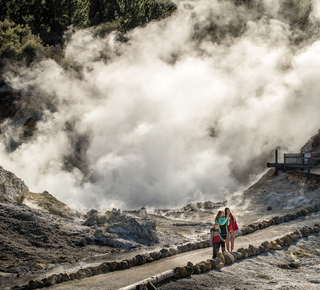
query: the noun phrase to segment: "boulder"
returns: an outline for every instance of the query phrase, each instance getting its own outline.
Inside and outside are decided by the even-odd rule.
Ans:
[[[275,241],[271,241],[269,245],[269,249],[274,250],[280,250],[283,248]]]
[[[298,229],[296,229],[293,233],[297,235],[299,237],[297,238],[302,238],[303,237],[301,231]]]
[[[292,239],[292,241],[297,241],[299,237],[298,236],[297,234],[291,233],[290,235]]]
[[[202,262],[201,262],[197,264],[199,267],[202,273],[206,272],[207,270],[207,269],[206,265]]]
[[[284,222],[288,222],[290,220],[290,216],[289,218],[287,215],[282,218],[284,218]]]
[[[162,255],[161,258],[165,258],[170,256],[171,254],[169,251],[169,249],[164,248],[159,251],[163,254]]]
[[[4,169],[0,165],[0,203],[7,202],[12,203],[10,202],[15,202],[22,203],[29,193],[29,189],[28,188],[23,181],[14,174]]]
[[[282,238],[284,242],[284,246],[288,246],[287,247],[291,245],[292,243],[292,237],[289,235],[287,235]]]
[[[200,269],[199,265],[193,265],[193,273],[196,274],[200,274],[201,273],[201,269]]]
[[[288,220],[286,221],[293,220],[295,219],[295,216],[292,214],[288,214],[284,217]]]
[[[252,229],[251,233],[254,232],[259,229],[257,225],[253,224],[249,224],[251,225],[247,225],[249,226],[247,227]]]
[[[118,263],[120,266],[122,271],[123,270],[130,268],[129,267],[128,262],[125,260],[122,261]],[[153,262],[153,259],[152,260]]]
[[[235,252],[230,252],[230,254],[234,257],[234,261],[241,259],[242,255],[241,253]]]
[[[141,255],[136,255],[135,258],[136,260],[135,265],[142,265],[146,263],[145,258]]]
[[[224,263],[218,258],[217,258],[213,260],[214,262],[214,267],[213,265],[212,269],[218,269],[218,270],[222,268],[223,266],[224,268]]]
[[[202,242],[195,242],[194,245],[194,250],[200,249],[200,243]]]
[[[183,253],[184,251],[184,246],[182,245],[178,245],[180,246],[177,246],[178,253]]]
[[[187,266],[185,267],[187,274],[187,276],[191,276],[193,273],[193,266]]]
[[[207,261],[211,263],[211,268],[214,269],[215,261],[215,259],[208,259]]]
[[[309,213],[307,209],[302,209],[300,212],[302,216],[305,216]]]
[[[268,248],[261,245],[259,247],[259,253],[263,253],[268,251]]]
[[[179,254],[178,253],[178,249],[176,248],[169,248],[169,252],[171,253],[171,256]]]
[[[309,228],[305,227],[300,230],[302,235],[302,237],[308,237],[310,235],[310,231]]]
[[[117,262],[113,261],[114,262],[107,262],[104,264],[108,265],[110,273],[111,272],[112,272],[116,270],[117,266]],[[137,256],[141,256],[139,255],[135,256],[134,259],[136,259],[136,262],[134,263],[137,263],[137,259],[138,261]],[[137,265],[139,264],[134,264]]]
[[[187,276],[188,275],[187,271],[185,267],[176,267],[175,270],[178,274],[180,278],[183,278]]]
[[[246,255],[247,253],[247,257],[249,257],[253,255],[253,254],[250,248],[246,249],[245,250]]]
[[[227,251],[225,251],[224,253],[223,251],[223,255],[225,259],[226,264],[225,262],[225,264],[229,265],[233,264],[235,260],[233,255],[231,254]]]
[[[154,261],[153,257],[149,254],[151,253],[145,253],[147,254],[143,254],[143,256],[145,259],[146,263],[149,263]]]
[[[249,256],[252,256],[257,255],[257,250],[253,245],[249,245],[249,249],[248,247],[249,252]]]
[[[103,274],[103,267],[101,264],[96,267],[97,269],[97,275]]]
[[[241,258],[243,258],[245,253],[245,249],[244,248],[240,248],[236,251],[241,254]]]
[[[263,222],[259,222],[258,226],[260,230],[261,229],[262,229],[266,228],[266,226]]]
[[[156,222],[147,220],[139,220],[117,211],[113,211],[111,212],[107,212],[103,215],[99,214],[94,214],[94,221],[101,223],[107,223],[106,232],[117,235],[121,238],[127,240],[132,240],[135,242],[148,244],[150,243],[157,243],[159,240],[157,236],[156,229]]]
[[[309,206],[305,209],[307,209],[309,213],[315,212],[316,210],[314,206]]]
[[[77,272],[77,279],[82,279],[87,277],[86,272],[85,273],[84,269],[79,269]]]
[[[278,243],[281,247],[284,246],[284,242],[283,238],[278,238],[280,239],[276,239],[277,245]]]
[[[87,277],[88,277],[96,275],[97,269],[94,267],[89,267],[82,269],[87,273]]]
[[[280,217],[276,216],[277,217],[273,217],[272,220],[272,224],[275,225],[280,224]]]
[[[314,231],[315,233],[319,233],[320,231],[320,227],[315,225],[314,227]]]
[[[193,243],[189,243],[185,246],[187,247],[187,251],[191,251],[194,250],[194,244]],[[201,244],[202,246],[202,243]]]
[[[28,283],[28,285],[30,288],[31,289],[35,289],[39,288],[38,285],[38,281],[32,280],[31,279]],[[44,285],[44,283],[40,281],[39,282],[43,283],[43,287]]]
[[[210,270],[212,267],[211,263],[208,261],[202,261],[202,263],[204,263],[206,267],[206,270]]]
[[[60,274],[61,276],[61,282],[66,282],[70,280],[69,275],[66,273],[62,273]]]
[[[101,263],[103,264],[99,265],[99,270],[97,271],[102,271],[103,275],[105,273],[108,273],[110,270],[110,268],[108,264],[106,263]]]
[[[141,217],[146,217],[148,215],[147,211],[145,207],[141,207],[137,212],[137,215]]]
[[[59,277],[58,275],[52,275],[50,276],[45,278],[41,280],[44,284],[46,287],[55,285],[55,283],[56,285]],[[78,277],[77,279],[79,279]]]
[[[69,276],[70,280],[73,280],[78,279],[77,274],[78,273],[71,273]],[[44,280],[43,278],[42,282]]]
[[[223,254],[220,252],[217,253],[217,258],[219,258],[223,264],[226,264],[225,258]]]

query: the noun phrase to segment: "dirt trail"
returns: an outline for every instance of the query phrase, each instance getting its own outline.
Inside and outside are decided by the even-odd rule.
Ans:
[[[81,280],[75,280],[67,282],[50,287],[50,289],[60,289],[67,290],[76,289],[80,290],[91,289],[117,289],[134,283],[154,275],[176,267],[186,265],[188,261],[195,263],[211,258],[212,252],[212,248],[206,248],[184,253],[151,263],[121,271],[118,271],[92,277]],[[293,221],[278,225],[269,227],[265,229],[257,231],[249,235],[237,237],[236,242],[236,249],[240,247],[246,247],[250,244],[257,246],[262,242],[266,240],[270,241],[280,237],[291,232],[295,229],[307,225],[312,225],[320,222],[320,213],[316,213],[298,219]]]

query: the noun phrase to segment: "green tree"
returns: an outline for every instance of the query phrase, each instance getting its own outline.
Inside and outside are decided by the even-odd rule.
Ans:
[[[30,14],[30,10],[32,3],[33,0],[10,0],[6,2],[7,10],[5,18],[9,19],[19,24],[26,24],[26,17]]]
[[[33,35],[28,25],[24,25],[16,24],[11,21],[6,20],[0,23],[0,57],[14,60],[18,61],[23,60],[30,64],[37,56],[43,56],[45,53],[45,49],[39,37]]]
[[[0,13],[0,21],[2,21],[2,22],[7,18],[8,12],[8,7],[9,1],[5,0],[0,0],[0,8],[1,6]]]
[[[106,22],[113,22],[115,19],[115,15],[116,11],[119,11],[119,7],[118,2],[117,0],[91,0],[89,17],[90,17],[91,25],[95,25],[100,24]]]
[[[59,21],[64,31],[68,26],[73,25],[74,25],[78,27],[87,27],[89,24],[89,12],[90,4],[89,0],[62,0],[61,3],[60,9],[61,14],[59,18]]]
[[[89,16],[89,8],[90,4],[89,0],[36,0],[38,4],[35,6],[39,8],[39,13],[36,19],[35,24],[41,36],[45,41],[47,43],[52,44],[61,43],[63,34],[66,29],[71,25],[74,25],[78,27],[86,27],[90,25]]]
[[[172,14],[176,9],[176,7],[174,3],[167,1],[143,0],[138,1],[130,0],[118,0],[119,7],[119,11],[116,11],[116,19],[120,25],[120,29],[125,32],[135,27],[143,25],[153,20],[159,20],[164,18]]]

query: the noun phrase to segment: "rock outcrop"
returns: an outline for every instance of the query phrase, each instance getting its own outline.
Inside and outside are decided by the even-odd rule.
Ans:
[[[0,165],[0,202],[15,202],[22,203],[25,198],[29,192],[29,190],[25,183],[14,174],[4,169]]]

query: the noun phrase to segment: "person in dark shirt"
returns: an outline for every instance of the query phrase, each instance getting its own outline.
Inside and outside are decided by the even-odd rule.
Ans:
[[[225,241],[227,237],[228,231],[228,227],[230,223],[230,218],[226,218],[225,216],[225,212],[223,210],[219,210],[215,218],[215,222],[219,224],[219,232],[221,235],[223,239],[223,241],[220,241],[219,248],[218,246],[217,253],[219,250],[221,245],[222,252],[226,251],[225,250]]]

